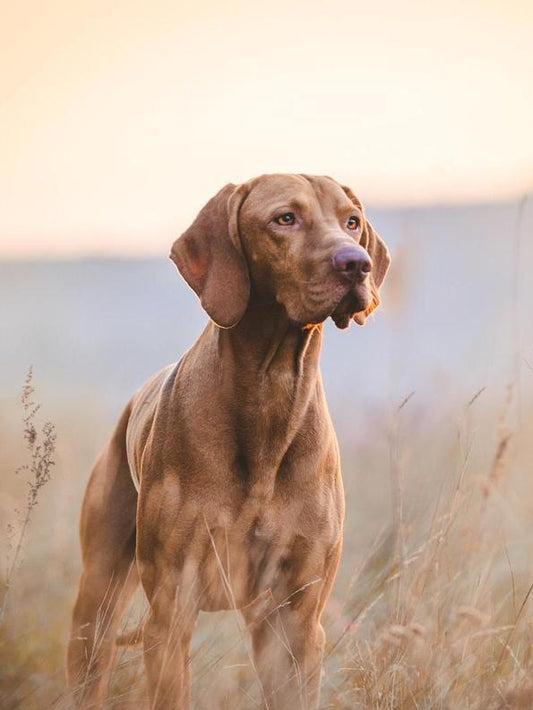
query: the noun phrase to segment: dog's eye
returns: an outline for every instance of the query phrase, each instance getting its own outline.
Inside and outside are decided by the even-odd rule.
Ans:
[[[295,216],[293,212],[288,212],[282,214],[275,218],[276,223],[280,225],[287,226],[293,225],[295,222]]]
[[[351,216],[347,221],[347,228],[354,231],[358,229],[360,225],[360,221],[359,217],[355,216]]]

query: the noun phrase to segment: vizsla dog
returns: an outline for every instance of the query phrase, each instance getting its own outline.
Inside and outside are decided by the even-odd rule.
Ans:
[[[129,402],[105,451],[94,467],[84,500],[81,521],[83,571],[74,610],[68,657],[68,680],[78,704],[93,707],[102,704],[120,617],[139,579],[149,602],[149,615],[141,631],[151,707],[181,709],[189,706],[189,646],[198,611],[240,610],[252,637],[253,663],[264,708],[315,708],[318,703],[324,635],[320,620],[336,574],[342,546],[344,500],[337,443],[324,396],[319,367],[323,322],[330,316],[339,328],[346,328],[352,319],[361,325],[379,303],[379,290],[391,261],[386,247],[365,218],[361,204],[351,190],[326,177],[275,174],[224,187],[201,211],[190,228],[173,244],[170,257],[199,298],[211,321],[183,359],[154,376]]]

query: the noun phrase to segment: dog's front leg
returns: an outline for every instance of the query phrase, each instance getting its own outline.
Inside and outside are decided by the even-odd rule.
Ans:
[[[152,708],[159,710],[167,709],[178,710],[185,710],[189,709],[190,698],[189,645],[194,624],[190,618],[185,622],[180,618],[181,614],[177,613],[173,619],[173,614],[163,613],[156,603],[145,626],[143,635],[144,657],[148,680],[148,689]]]
[[[184,571],[159,563],[155,577],[156,585],[145,584],[150,607],[149,615],[143,630],[144,659],[147,675],[150,706],[153,710],[188,710],[190,702],[190,670],[189,647],[198,612],[194,594],[184,588]],[[146,583],[146,567],[140,578]]]
[[[325,635],[320,622],[320,608],[317,603],[318,599],[314,592],[302,595],[308,597],[302,605],[292,606],[285,602],[277,604],[272,597],[271,603],[250,607],[243,612],[252,638],[255,669],[262,687],[262,700],[264,707],[270,710],[314,710],[318,707],[320,686],[321,667],[325,640]]]
[[[268,615],[264,621],[252,624],[250,628],[252,636],[255,665],[262,687],[264,705],[271,710],[314,710],[318,707],[322,658],[325,640],[325,634],[316,616],[306,619],[302,618],[296,610],[280,609]]]
[[[137,542],[137,559],[140,578],[150,606],[149,615],[143,630],[144,658],[147,676],[150,707],[154,710],[188,710],[190,699],[189,646],[198,613],[199,596],[198,585],[198,563],[191,537],[183,534],[180,528],[179,519],[183,524],[184,516],[177,516],[176,509],[177,494],[170,484],[165,489],[165,496],[141,496],[139,518],[142,523],[139,527]]]
[[[271,710],[313,710],[318,709],[325,636],[320,620],[334,581],[340,557],[341,543],[337,542],[325,558],[323,568],[296,575],[295,580],[302,580],[297,586],[287,585],[281,579],[271,592],[269,602],[263,597],[242,611],[253,640],[254,663],[262,688],[264,706]],[[295,561],[293,572],[299,570]]]

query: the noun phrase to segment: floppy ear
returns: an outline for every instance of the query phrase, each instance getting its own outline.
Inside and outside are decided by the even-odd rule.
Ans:
[[[372,269],[370,275],[370,286],[372,297],[371,303],[365,310],[353,315],[353,320],[360,325],[364,325],[366,319],[380,304],[380,299],[379,290],[384,280],[391,262],[390,254],[384,242],[375,231],[369,221],[364,218],[360,243],[370,256],[372,261]],[[341,187],[353,203],[364,213],[362,205],[350,188],[343,186]]]
[[[220,327],[231,328],[241,320],[247,308],[250,291],[249,275],[238,232],[238,215],[240,207],[248,192],[247,187],[228,184],[213,197],[202,209],[191,226],[175,241],[171,248],[170,257],[177,267],[182,276],[199,297],[203,307],[213,321]]]

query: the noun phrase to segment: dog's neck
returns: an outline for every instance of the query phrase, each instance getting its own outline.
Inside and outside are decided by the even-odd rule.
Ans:
[[[234,328],[228,330],[216,328],[219,346],[236,366],[235,373],[239,381],[248,373],[262,386],[271,379],[279,376],[294,380],[294,384],[301,383],[304,379],[311,387],[316,381],[319,365],[319,356],[322,340],[322,325],[311,325],[303,327],[290,321],[282,305],[257,300],[250,304],[243,318]]]
[[[220,402],[235,430],[243,468],[252,488],[261,497],[270,495],[283,457],[298,435],[305,431],[309,424],[311,412],[321,406],[323,401],[319,369],[319,356],[322,338],[322,325],[304,327],[291,323],[281,305],[264,305],[258,302],[249,307],[242,321],[231,330],[222,329],[211,323],[205,333],[215,347],[210,349],[218,361],[220,381],[219,394]]]

